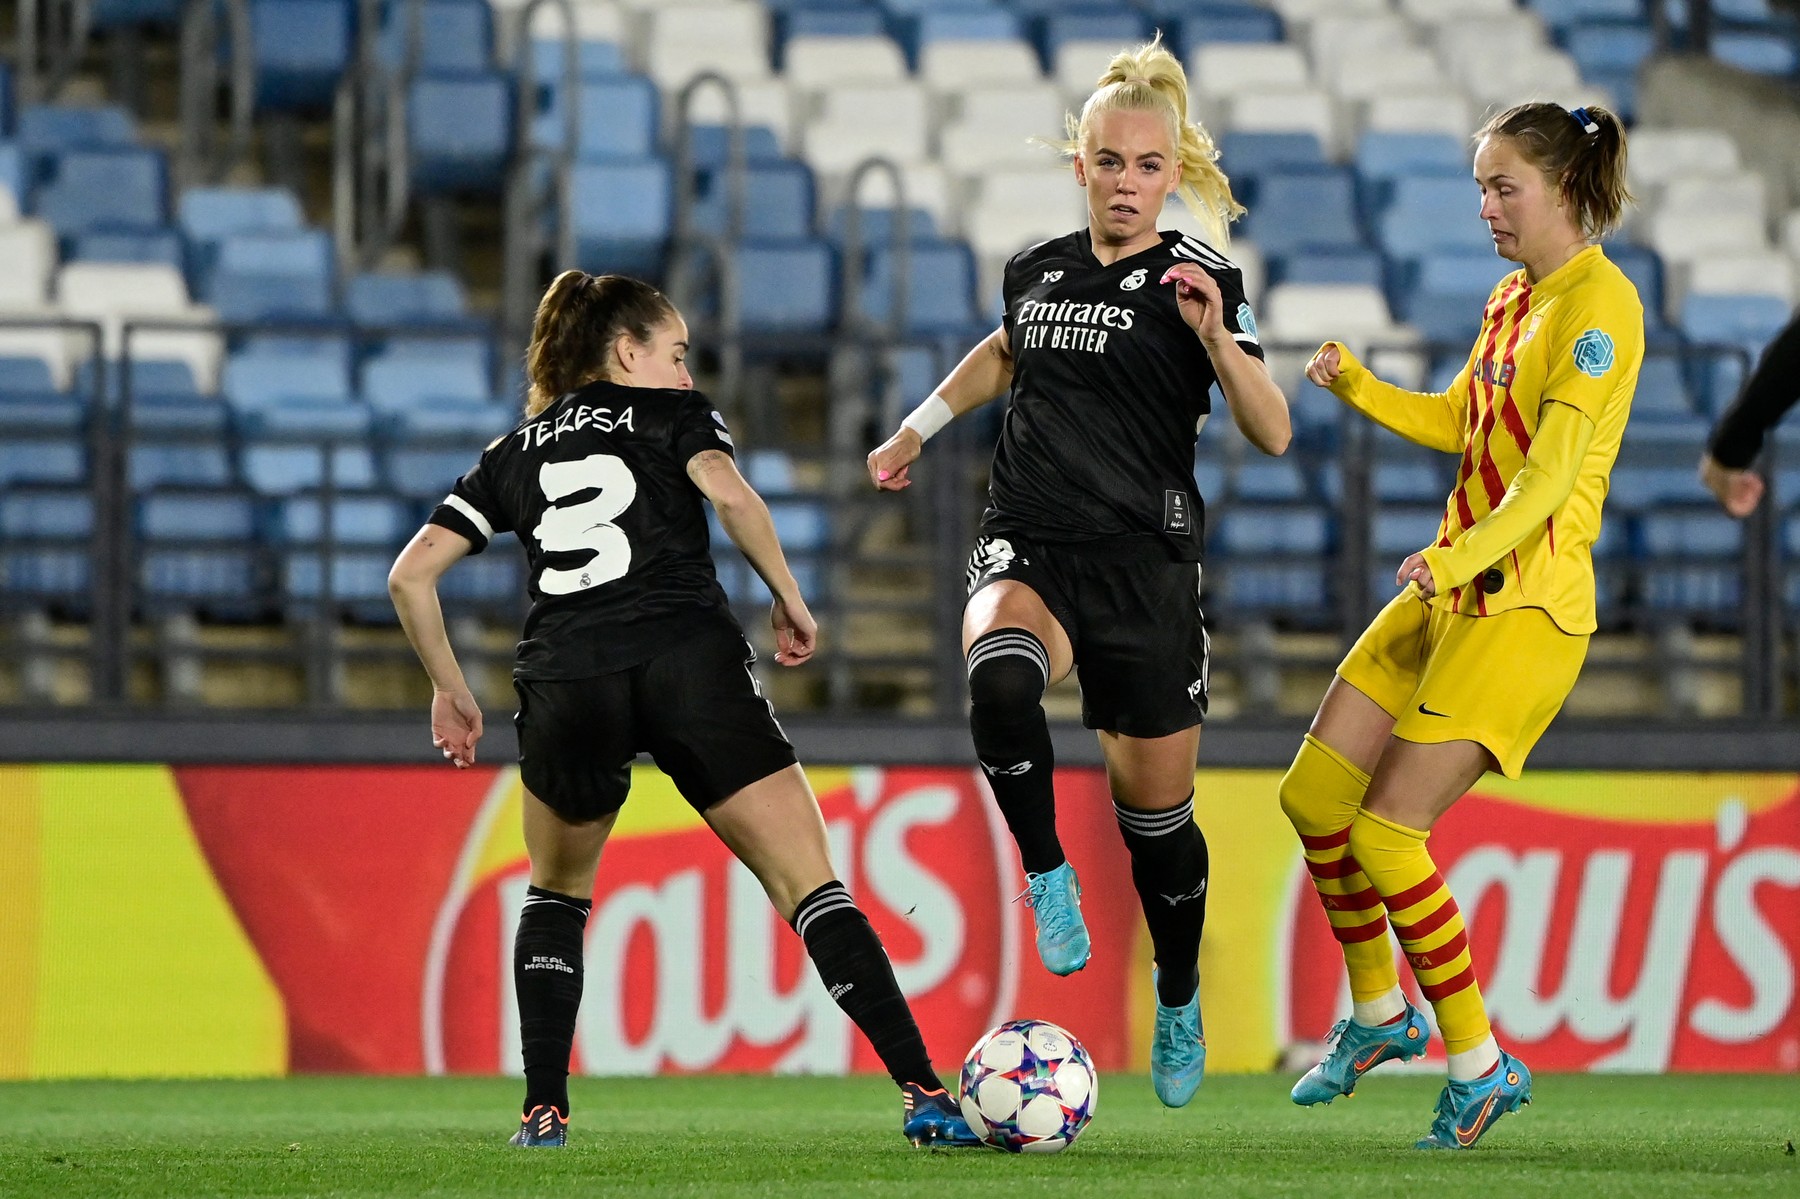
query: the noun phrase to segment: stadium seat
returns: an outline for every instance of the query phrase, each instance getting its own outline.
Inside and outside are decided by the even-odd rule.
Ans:
[[[425,72],[484,72],[492,66],[492,12],[486,0],[423,0],[417,3],[392,4],[386,7],[377,50],[388,67]],[[417,43],[413,41],[411,18],[417,16]]]
[[[37,189],[34,213],[49,222],[61,236],[109,228],[141,230],[162,228],[167,222],[166,181],[163,155],[151,149],[69,149],[53,155],[47,181]]]
[[[1187,62],[1193,95],[1207,101],[1220,101],[1249,90],[1304,89],[1312,84],[1312,71],[1300,47],[1286,43],[1248,44],[1228,43],[1201,45]]]
[[[1378,240],[1391,259],[1416,259],[1434,251],[1492,252],[1493,241],[1485,223],[1479,218],[1480,194],[1471,179],[1410,175],[1395,179],[1390,201],[1375,223]]]
[[[1238,94],[1226,102],[1227,114],[1224,127],[1244,131],[1273,132],[1292,131],[1310,133],[1335,157],[1339,141],[1335,104],[1327,93],[1314,87],[1249,91]]]
[[[353,275],[346,284],[344,291],[344,310],[354,323],[364,326],[444,325],[461,322],[468,314],[462,285],[455,275],[445,271],[424,271],[415,273],[372,272]]]
[[[1145,6],[1161,29],[1174,28],[1174,36],[1168,39],[1186,61],[1193,61],[1197,50],[1209,45],[1224,43],[1260,43],[1281,41],[1283,32],[1280,17],[1267,9],[1248,3],[1219,3],[1212,0],[1154,0]]]
[[[1516,268],[1490,251],[1469,250],[1433,252],[1420,257],[1412,270],[1402,273],[1401,281],[1393,292],[1395,314],[1429,339],[1454,344],[1467,345],[1479,332],[1482,316],[1495,284]]]
[[[38,310],[48,303],[50,279],[59,259],[54,233],[46,222],[26,218],[14,224],[0,225],[0,262],[6,263],[6,269],[0,272],[0,310],[9,314]]]
[[[1327,623],[1332,608],[1327,555],[1331,547],[1330,518],[1322,509],[1293,505],[1271,506],[1234,505],[1217,517],[1210,540],[1219,553],[1216,564],[1209,561],[1208,590],[1233,616],[1276,616],[1306,623]]]
[[[137,537],[149,543],[206,542],[231,543],[249,543],[258,535],[255,498],[243,492],[160,489],[141,494],[134,502]]]
[[[48,159],[60,151],[72,149],[130,149],[136,145],[137,136],[132,117],[118,105],[83,105],[36,104],[22,108],[17,121],[16,140],[33,174],[46,165]]]
[[[371,360],[363,367],[362,394],[369,405],[377,410],[422,409],[446,402],[462,404],[487,404],[491,398],[490,382],[476,365],[464,360],[389,354]]]
[[[1061,96],[1053,85],[1033,83],[999,87],[973,87],[959,93],[952,101],[957,112],[937,130],[938,157],[952,170],[983,175],[992,170],[1047,165],[1055,161],[1052,151],[1031,139],[1059,140],[1064,134],[1063,117],[1066,110]]]
[[[93,499],[85,490],[10,486],[0,494],[0,610],[36,609],[48,606],[80,611],[87,607],[92,576],[92,542],[96,527]]]
[[[183,192],[178,205],[177,222],[188,244],[187,267],[198,294],[207,294],[210,275],[217,256],[218,243],[226,236],[242,233],[301,233],[305,223],[296,196],[285,188],[194,187]]]
[[[741,236],[754,239],[795,239],[810,236],[814,223],[814,183],[811,171],[799,162],[781,161],[757,163],[745,168]],[[724,169],[703,169],[697,172],[696,194],[690,216],[694,229],[711,235],[724,235],[728,229],[731,203],[730,174]]]
[[[1363,126],[1366,131],[1433,133],[1461,140],[1468,136],[1473,118],[1469,101],[1459,92],[1447,89],[1435,90],[1417,90],[1371,98],[1364,109]]]
[[[650,155],[656,151],[660,104],[655,86],[645,79],[627,76],[621,77],[582,78],[578,86],[578,133],[577,152],[584,157],[596,158],[613,157],[632,158]],[[565,116],[563,107],[565,90],[559,87],[545,90],[533,124],[533,144],[540,148],[557,148],[563,143]]]
[[[398,499],[380,495],[340,495],[335,498],[329,509],[332,519],[331,538],[339,545],[364,546],[398,546],[416,529],[410,504]],[[286,546],[315,545],[325,540],[324,522],[327,509],[321,497],[310,495],[294,495],[270,504],[265,532],[271,543]]]
[[[589,271],[659,275],[672,220],[672,184],[669,164],[656,158],[616,161],[582,161],[575,166],[574,193],[580,199],[575,214],[578,265]]]
[[[222,371],[221,390],[229,403],[239,410],[252,410],[288,401],[349,405],[354,395],[348,363],[327,346],[310,353],[239,353],[227,360]]]
[[[1327,249],[1360,249],[1364,242],[1358,222],[1353,177],[1344,168],[1326,167],[1309,169],[1287,169],[1263,175],[1256,188],[1256,208],[1246,218],[1247,230],[1266,254],[1273,256]]]
[[[1638,517],[1645,607],[1652,613],[1704,620],[1716,626],[1734,627],[1740,618],[1741,586],[1742,523],[1718,510],[1695,511],[1652,511]]]
[[[768,77],[770,71],[768,15],[761,4],[722,2],[668,7],[651,11],[640,43],[645,72],[672,96],[700,73],[714,72],[733,80],[755,81]]]
[[[1012,37],[981,39],[937,35],[935,25],[922,23],[921,29],[929,31],[917,55],[917,77],[936,94],[955,96],[971,86],[992,87],[1003,86],[1030,87],[1042,79],[1041,62],[1028,43]]]
[[[1703,343],[1725,343],[1744,347],[1753,355],[1758,353],[1788,321],[1792,311],[1786,301],[1770,295],[1723,295],[1698,294],[1687,297],[1681,316],[1681,330],[1693,341]]]
[[[264,111],[320,110],[329,107],[340,78],[352,60],[356,12],[352,0],[251,0],[249,11],[255,106]]]
[[[908,83],[872,85],[842,85],[822,94],[818,118],[806,127],[803,135],[807,161],[822,175],[844,176],[869,156],[882,156],[904,165],[929,158],[930,141],[929,96],[919,85]],[[871,113],[881,113],[880,121],[870,121]]]
[[[335,273],[334,257],[329,234],[316,230],[283,233],[269,232],[228,234],[219,241],[218,255],[207,298],[224,320],[241,321],[280,318],[308,318],[328,316],[334,307]]]
[[[909,247],[904,318],[898,323],[902,335],[935,334],[969,334],[978,321],[974,298],[975,278],[974,264],[966,246],[960,242],[915,241]],[[886,247],[871,250],[861,299],[864,316],[877,323],[890,321],[897,278],[893,254]]]
[[[731,251],[737,294],[734,299],[744,333],[760,336],[771,334],[823,334],[834,324],[836,311],[835,264],[831,249],[822,241],[797,240],[782,242],[754,241],[737,246]]]
[[[1308,132],[1254,132],[1233,130],[1223,134],[1218,141],[1220,152],[1219,165],[1231,179],[1240,200],[1247,204],[1253,202],[1255,181],[1266,173],[1293,168],[1310,170],[1328,166],[1323,147],[1315,135]]]
[[[1271,283],[1335,283],[1358,284],[1374,288],[1383,287],[1383,260],[1379,254],[1371,250],[1343,248],[1339,249],[1307,250],[1271,260],[1269,277]]]
[[[476,190],[491,192],[499,190],[512,147],[514,99],[510,76],[486,70],[444,71],[432,72],[413,81],[407,93],[408,150],[412,185],[423,194]]]
[[[783,74],[789,87],[804,94],[838,85],[868,85],[903,82],[909,75],[901,47],[885,36],[867,37],[804,36],[791,38],[785,45]]]

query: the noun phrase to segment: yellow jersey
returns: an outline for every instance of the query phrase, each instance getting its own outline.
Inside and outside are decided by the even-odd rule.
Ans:
[[[1643,309],[1634,285],[1596,246],[1589,246],[1534,285],[1518,270],[1497,283],[1485,307],[1482,328],[1468,359],[1446,393],[1408,392],[1378,379],[1339,344],[1343,371],[1330,389],[1342,400],[1408,440],[1462,456],[1435,545],[1424,552],[1438,591],[1430,602],[1457,614],[1483,616],[1522,607],[1542,608],[1565,634],[1586,634],[1595,629],[1595,591],[1591,547],[1600,532],[1601,512],[1633,397],[1644,350]],[[1534,478],[1559,475],[1569,486],[1565,498],[1524,524],[1517,518],[1531,506],[1511,501],[1497,513],[1530,457]],[[1547,439],[1533,455],[1534,438],[1551,404],[1566,405],[1590,423],[1578,439]]]

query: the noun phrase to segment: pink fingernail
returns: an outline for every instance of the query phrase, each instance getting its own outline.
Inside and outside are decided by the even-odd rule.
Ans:
[[[877,474],[878,480],[885,481],[890,477],[890,472],[881,469]]]
[[[1174,277],[1178,268],[1170,267],[1161,278],[1160,282],[1166,284],[1170,279]]]

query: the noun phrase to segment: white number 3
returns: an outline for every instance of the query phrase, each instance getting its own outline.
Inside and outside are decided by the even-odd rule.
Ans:
[[[558,596],[592,588],[622,577],[631,567],[631,548],[625,533],[611,522],[636,500],[637,480],[619,456],[595,454],[576,461],[544,463],[539,470],[539,485],[550,504],[532,533],[544,552],[590,551],[591,556],[585,564],[571,569],[543,569],[539,579],[540,591]],[[569,495],[598,488],[601,494],[584,502],[564,507],[555,506],[555,501]]]

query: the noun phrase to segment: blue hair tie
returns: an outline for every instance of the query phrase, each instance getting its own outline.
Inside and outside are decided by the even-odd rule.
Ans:
[[[1573,110],[1569,113],[1582,127],[1586,135],[1599,132],[1599,125],[1594,120],[1586,107],[1581,107]]]

